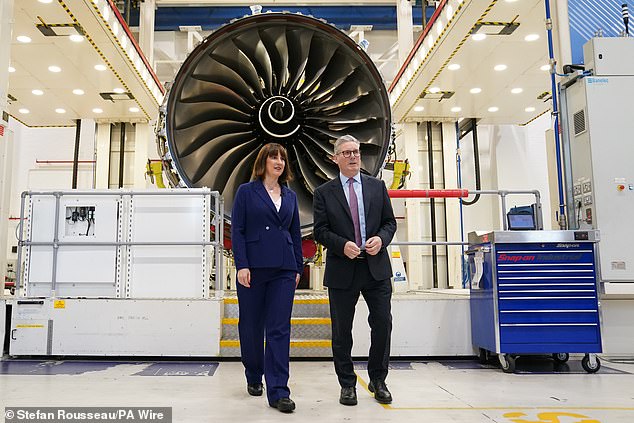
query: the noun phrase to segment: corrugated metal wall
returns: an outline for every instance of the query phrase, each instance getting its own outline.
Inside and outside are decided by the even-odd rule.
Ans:
[[[634,5],[631,1],[627,2],[622,0],[569,0],[568,2],[572,56],[574,63],[583,63],[583,45],[601,29],[604,37],[613,37],[618,36],[624,29],[621,13],[621,5],[628,2],[631,12]]]

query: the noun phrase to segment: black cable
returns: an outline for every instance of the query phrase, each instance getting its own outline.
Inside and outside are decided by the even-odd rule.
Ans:
[[[573,71],[577,70],[581,71],[585,71],[585,66],[582,64],[568,64],[563,66],[562,71],[563,69],[564,74],[569,74],[573,73]]]
[[[428,121],[427,124],[427,142],[428,164],[429,189],[434,189],[435,187],[433,156],[433,146],[432,127],[432,123]],[[436,242],[437,240],[436,220],[435,199],[430,197],[430,212],[431,238],[432,242]],[[432,245],[432,264],[433,288],[438,288],[438,258],[437,245]]]
[[[476,120],[474,117],[471,121],[471,127],[473,146],[474,155],[475,177],[475,189],[480,191],[481,187],[481,176],[479,156],[479,149],[478,140],[477,125]],[[468,201],[463,199],[460,200],[463,205],[472,205],[477,203],[480,198],[480,194],[476,194],[473,200]]]

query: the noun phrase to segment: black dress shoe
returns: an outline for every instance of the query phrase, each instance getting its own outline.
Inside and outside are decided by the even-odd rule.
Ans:
[[[281,412],[286,413],[290,413],[294,411],[296,407],[295,403],[289,398],[281,398],[276,401],[275,402],[270,404],[270,406],[277,409]]]
[[[392,401],[392,397],[384,381],[379,380],[375,380],[370,382],[368,386],[369,391],[373,393],[376,401],[383,404],[390,404]]]
[[[352,406],[357,405],[358,401],[357,400],[356,387],[342,387],[339,400],[340,404],[345,405]]]
[[[263,384],[261,383],[255,383],[253,384],[248,384],[247,387],[247,392],[252,396],[262,396],[263,392]]]

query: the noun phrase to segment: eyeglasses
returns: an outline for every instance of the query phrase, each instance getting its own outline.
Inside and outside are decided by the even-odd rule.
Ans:
[[[342,151],[336,154],[339,154],[343,156],[345,158],[349,158],[353,156],[355,157],[359,157],[360,155],[360,151],[358,150],[345,150],[347,151]]]

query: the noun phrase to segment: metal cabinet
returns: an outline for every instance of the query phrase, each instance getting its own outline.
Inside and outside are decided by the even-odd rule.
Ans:
[[[598,231],[497,231],[479,235],[473,232],[469,236],[470,246],[468,256],[471,280],[471,295],[470,304],[472,336],[473,343],[480,351],[481,358],[486,359],[489,353],[497,353],[503,369],[508,372],[514,371],[516,356],[528,354],[550,354],[559,362],[567,361],[570,353],[584,353],[583,366],[587,372],[596,372],[601,365],[595,354],[601,352],[601,344],[595,246],[599,239]]]

